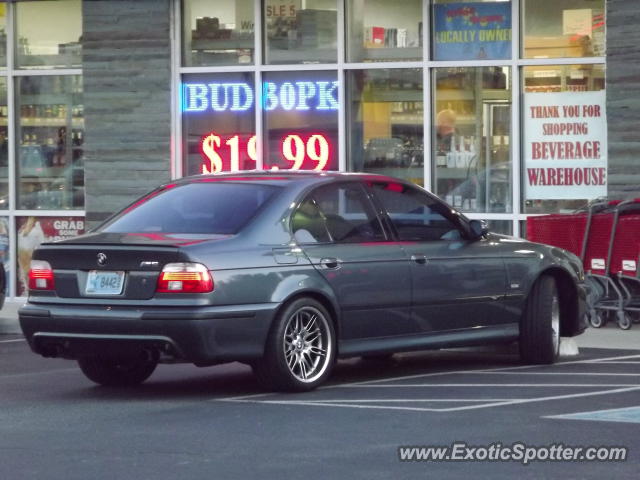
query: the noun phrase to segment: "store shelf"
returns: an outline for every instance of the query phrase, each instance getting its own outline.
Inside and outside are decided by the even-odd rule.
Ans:
[[[365,102],[377,103],[382,102],[423,102],[423,91],[419,89],[405,89],[400,86],[390,86],[390,90],[386,91],[376,88],[374,92],[365,91],[363,94],[362,101]]]
[[[405,125],[418,125],[422,126],[424,123],[424,118],[422,114],[391,113],[391,123],[394,125],[402,124]]]
[[[471,177],[475,175],[475,168],[471,167],[472,168],[465,167],[461,168],[453,167],[437,167],[436,172],[436,180],[466,180]]]
[[[478,98],[475,91],[467,89],[443,88],[438,88],[436,96],[436,102],[451,101],[460,101],[475,102]],[[511,100],[511,90],[503,89],[481,89],[479,93],[479,98],[481,101],[486,100]]]
[[[65,118],[36,118],[24,117],[20,119],[20,125],[23,127],[67,127],[68,124]],[[84,119],[80,118],[72,119],[71,124],[71,128],[75,128],[80,129],[84,128]]]
[[[316,64],[323,63],[335,63],[337,60],[337,49],[294,49],[290,50],[272,49],[268,49],[266,52],[266,57],[269,64],[292,63]]]
[[[254,39],[199,39],[191,41],[191,51],[212,51],[223,50],[254,49]]]
[[[28,55],[18,54],[17,64],[20,68],[33,69],[46,67],[65,68],[82,68],[82,57],[80,53],[76,53],[74,54],[62,54],[40,55]]]
[[[423,51],[422,47],[381,47],[377,48],[363,48],[361,57],[363,61],[402,61],[413,60],[420,61],[423,57]],[[353,60],[359,60],[357,58]]]

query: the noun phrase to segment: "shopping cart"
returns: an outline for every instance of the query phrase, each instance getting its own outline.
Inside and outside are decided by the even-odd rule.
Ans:
[[[620,203],[616,209],[608,256],[609,276],[613,277],[623,296],[623,303],[621,309],[617,309],[615,313],[618,326],[625,330],[631,328],[632,324],[640,321],[640,274],[637,263],[640,259],[640,199],[634,199]]]
[[[627,213],[640,211],[640,202],[631,201],[622,203],[618,201],[597,200],[591,203],[585,211],[572,214],[556,214],[527,218],[527,231],[529,240],[559,247],[570,251],[581,258],[586,274],[586,281],[589,286],[589,293],[587,299],[589,323],[596,328],[601,327],[614,318],[621,328],[630,328],[632,316],[640,311],[640,280],[638,276],[637,263],[634,272],[638,281],[634,280],[622,270],[623,260],[628,272],[632,265],[629,259],[629,251],[635,248],[629,238],[640,236],[640,230],[636,225],[637,220],[630,222]],[[621,218],[624,231],[616,228]],[[636,247],[634,259],[640,251]]]
[[[620,201],[604,201],[590,204],[581,257],[586,274],[586,281],[589,286],[589,294],[587,298],[588,316],[589,322],[593,328],[600,328],[613,319],[617,321],[619,325],[624,324],[624,311],[625,297],[623,291],[612,275],[611,260],[619,212],[618,207],[621,203]]]
[[[584,246],[585,233],[590,216],[589,213],[566,214],[554,214],[528,217],[527,222],[527,238],[531,241],[555,246],[569,251],[577,256],[581,256]]]

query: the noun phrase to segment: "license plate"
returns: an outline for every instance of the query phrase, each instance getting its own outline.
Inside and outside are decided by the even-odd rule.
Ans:
[[[117,295],[121,294],[123,288],[125,271],[97,271],[93,270],[88,272],[87,281],[85,291],[86,294],[99,295]]]

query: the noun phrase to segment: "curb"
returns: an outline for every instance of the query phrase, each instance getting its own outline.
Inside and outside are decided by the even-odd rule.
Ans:
[[[18,309],[25,303],[20,301],[6,301],[0,313],[0,334],[4,335],[11,334],[22,334],[19,324],[18,317]]]

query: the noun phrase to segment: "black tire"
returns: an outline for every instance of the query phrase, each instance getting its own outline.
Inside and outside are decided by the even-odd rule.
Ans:
[[[78,359],[79,366],[85,376],[92,381],[100,385],[116,387],[123,387],[139,385],[151,376],[157,366],[157,361],[144,358],[120,359],[110,359],[94,357],[86,357]]]
[[[519,346],[521,360],[528,364],[551,364],[558,358],[559,350],[559,330],[560,312],[559,297],[555,280],[552,276],[543,275],[536,282],[531,291],[521,320]],[[554,330],[554,318],[556,325]]]
[[[616,317],[616,321],[619,328],[623,330],[627,330],[631,329],[633,321],[629,313],[623,312],[618,312]]]
[[[609,315],[608,311],[602,310],[594,310],[589,316],[589,324],[594,328],[601,328],[607,324],[609,319]]]
[[[260,384],[269,390],[297,392],[313,390],[325,381],[332,371],[335,362],[336,344],[332,318],[323,305],[311,298],[303,297],[295,300],[284,307],[275,318],[266,342],[264,356],[261,360],[252,364],[253,371]],[[300,323],[296,324],[296,315]]]

